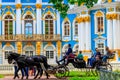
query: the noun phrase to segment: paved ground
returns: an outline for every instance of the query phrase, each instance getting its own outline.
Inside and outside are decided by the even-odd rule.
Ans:
[[[35,79],[38,80],[68,80],[66,79],[58,79],[52,75],[51,74],[49,79],[46,79],[46,76],[42,76],[42,78],[40,79]],[[5,76],[5,78],[0,79],[1,80],[13,80],[13,76]],[[34,80],[33,77],[35,76],[30,76],[28,80]],[[14,80],[21,80],[19,79],[15,78],[17,79]],[[27,80],[25,78],[24,76],[24,80]]]

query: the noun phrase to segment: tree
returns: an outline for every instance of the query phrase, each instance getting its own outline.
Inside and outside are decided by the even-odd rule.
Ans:
[[[65,18],[67,16],[67,12],[70,6],[71,5],[69,4],[74,5],[76,2],[78,5],[79,6],[84,3],[84,5],[85,5],[89,8],[93,6],[93,5],[97,3],[98,0],[66,0],[69,2],[67,3],[63,3],[63,0],[50,0],[49,3],[52,3],[54,8],[58,10],[63,18]]]

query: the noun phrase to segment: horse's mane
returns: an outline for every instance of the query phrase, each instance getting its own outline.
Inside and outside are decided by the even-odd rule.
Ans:
[[[14,57],[15,58],[19,57],[21,55],[15,52],[10,52],[10,56]]]

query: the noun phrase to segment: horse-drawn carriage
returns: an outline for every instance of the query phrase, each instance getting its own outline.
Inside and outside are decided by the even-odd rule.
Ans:
[[[96,61],[95,65],[94,67],[90,67],[86,66],[86,62],[83,60],[77,60],[76,61],[75,56],[71,58],[68,59],[68,64],[65,64],[65,62],[61,63],[63,64],[58,64],[57,66],[53,66],[49,65],[49,69],[48,67],[47,60],[45,56],[39,56],[30,58],[32,57],[28,57],[28,59],[26,56],[22,58],[20,57],[19,59],[20,54],[19,56],[19,54],[11,53],[10,54],[8,57],[8,62],[11,63],[12,63],[12,61],[13,59],[17,61],[18,63],[18,65],[19,69],[21,69],[26,67],[27,66],[36,66],[38,71],[37,75],[35,77],[36,79],[40,71],[40,69],[45,71],[47,78],[50,76],[47,74],[53,74],[58,78],[62,78],[68,76],[69,76],[70,71],[69,70],[68,65],[70,62],[74,67],[75,68],[82,69],[84,68],[86,72],[87,73],[91,71],[93,75],[97,75],[97,73],[98,75],[97,70],[101,69],[112,70],[112,67],[109,62],[107,62],[105,63],[100,60],[101,61]],[[18,70],[16,73],[15,77],[17,76],[17,72],[20,71]],[[24,62],[21,62],[22,60],[23,59]],[[42,72],[40,76],[41,78],[42,74]],[[56,58],[56,62],[58,62],[57,60]],[[28,74],[27,77],[25,78],[28,78]],[[46,67],[47,69],[47,70],[45,69]],[[85,74],[88,75],[90,74]],[[24,77],[23,75],[22,78]],[[20,58],[21,60],[19,60]]]
[[[68,64],[71,63],[72,64],[74,68],[81,69],[85,69],[83,70],[87,73],[85,74],[89,76],[91,75],[88,73],[92,73],[92,75],[97,76],[98,74],[98,70],[103,69],[107,70],[112,71],[112,67],[110,63],[109,64],[109,60],[106,62],[101,61],[103,60],[99,60],[95,62],[94,66],[90,66],[85,64],[87,63],[83,60],[76,59],[78,60],[76,60],[75,56],[73,57],[68,59],[68,63],[66,65],[65,62],[61,63],[62,64],[58,63],[57,59],[56,57],[56,62],[59,64],[56,66],[52,66],[49,70],[48,69],[49,73],[53,73],[57,78],[62,78],[70,75],[69,74],[70,72],[68,66],[69,68]],[[114,59],[112,58],[116,55],[114,53],[113,55],[108,58],[110,59]]]

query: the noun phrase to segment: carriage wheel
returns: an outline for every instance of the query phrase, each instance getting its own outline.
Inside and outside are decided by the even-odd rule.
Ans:
[[[68,77],[70,72],[68,67],[65,66],[66,73],[65,76]]]
[[[106,70],[111,71],[112,71],[112,67],[111,64],[107,63],[106,64]]]
[[[64,78],[66,74],[66,69],[64,67],[56,69],[56,74],[54,75],[58,78]]]

